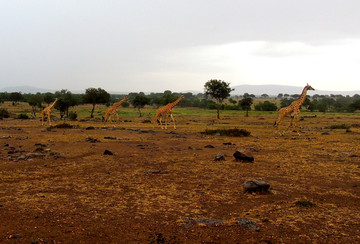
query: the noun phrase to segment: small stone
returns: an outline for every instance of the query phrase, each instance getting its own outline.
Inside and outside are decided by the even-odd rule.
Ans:
[[[145,171],[142,173],[149,174],[169,174],[169,172],[165,171],[155,170],[151,170],[149,171]]]
[[[216,155],[216,156],[214,160],[215,161],[225,161],[226,160],[224,155],[220,152]]]
[[[92,126],[88,126],[90,127],[86,127],[85,130],[94,130],[96,128]]]
[[[321,134],[323,135],[330,135],[330,132],[328,131],[326,131]]]
[[[113,155],[115,154],[111,151],[106,149],[104,152],[104,155]]]
[[[106,136],[105,135],[104,139],[114,140],[118,139],[116,137]]]
[[[223,145],[232,145],[232,143],[230,142],[224,142]]]
[[[210,145],[206,145],[205,148],[216,148],[214,146],[209,144]]]

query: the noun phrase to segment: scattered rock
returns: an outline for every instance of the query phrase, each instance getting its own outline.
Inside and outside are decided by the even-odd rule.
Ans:
[[[214,160],[215,161],[225,161],[226,160],[224,155],[220,152],[216,155],[216,156]]]
[[[193,150],[194,148],[191,146],[188,147],[189,150]]]
[[[192,222],[197,222],[195,223],[202,224],[208,226],[218,226],[226,224],[226,221],[219,219],[212,219],[204,218],[200,218],[198,219],[191,219]]]
[[[260,231],[260,228],[258,227],[256,222],[243,218],[239,218],[238,220],[237,218],[237,223],[239,226],[249,228],[247,229],[254,231],[258,231],[256,232]]]
[[[95,130],[95,127],[91,126],[87,127],[86,126],[85,130]]]
[[[241,149],[242,150],[237,150],[233,155],[236,161],[251,162],[255,161],[254,160],[254,157],[252,155],[250,151]]]
[[[11,138],[11,136],[2,136],[1,139],[7,139]]]
[[[40,157],[44,158],[46,155],[42,153],[30,153],[26,154],[27,157],[32,158]]]
[[[118,139],[116,137],[106,136],[105,135],[104,139],[114,140]]]
[[[214,146],[209,144],[210,145],[206,145],[205,148],[216,148]]]
[[[104,152],[104,155],[113,155],[115,154],[111,151],[106,149]]]
[[[224,142],[223,145],[232,145],[232,143],[230,142]]]
[[[145,171],[142,173],[149,174],[169,174],[169,172],[165,171],[155,170],[151,170],[149,171]]]
[[[35,146],[44,147],[48,146],[47,145],[39,143],[36,143]]]
[[[146,119],[141,122],[143,123],[152,123],[151,120],[147,119]]]
[[[330,135],[330,132],[328,131],[326,131],[321,134],[323,135]]]
[[[243,187],[245,191],[250,193],[255,192],[267,192],[269,190],[270,186],[270,184],[264,181],[260,180],[251,180],[243,183]]]
[[[93,138],[89,136],[90,137],[87,137],[86,141],[92,143],[100,142],[98,139],[94,138]]]

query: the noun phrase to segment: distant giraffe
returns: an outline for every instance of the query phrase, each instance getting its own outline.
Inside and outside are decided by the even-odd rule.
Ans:
[[[280,135],[284,134],[280,132],[280,125],[285,117],[290,114],[292,117],[291,121],[289,125],[286,129],[285,131],[287,131],[290,126],[292,126],[293,121],[295,120],[295,122],[296,132],[300,135],[298,131],[298,116],[300,112],[300,108],[301,106],[304,102],[306,98],[306,94],[308,90],[316,90],[307,84],[304,88],[299,98],[291,103],[289,106],[280,109],[279,112],[279,116],[277,120],[275,121],[274,126],[275,128],[277,125],[277,130]]]
[[[170,116],[174,124],[174,129],[176,129],[175,120],[172,114],[172,108],[176,106],[184,96],[185,95],[181,95],[177,100],[173,102],[166,105],[167,106],[162,107],[157,110],[157,114],[154,121],[154,126],[153,126],[154,128],[156,123],[159,119],[160,124],[162,129],[164,129],[162,122],[162,117],[165,117],[165,129],[167,129],[167,127],[168,117]]]
[[[114,119],[116,123],[118,119],[118,109],[117,109],[123,102],[127,100],[128,97],[126,95],[123,99],[115,103],[106,110],[105,119],[105,123],[110,117],[110,121],[113,122],[112,118],[111,120],[111,115],[113,115],[113,119]]]
[[[46,114],[47,116],[47,121],[50,126],[51,126],[51,114],[52,110],[56,103],[58,99],[57,97],[55,100],[55,101],[48,106],[44,109],[43,110],[41,113],[42,119],[42,125],[44,125],[44,118]]]

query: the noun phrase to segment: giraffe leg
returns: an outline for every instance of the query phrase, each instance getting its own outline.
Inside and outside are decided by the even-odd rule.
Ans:
[[[169,116],[169,114],[166,114],[165,121],[165,129],[167,129],[168,120]]]
[[[293,118],[292,116],[291,121],[289,125],[285,130],[285,132],[293,125],[294,117]]]
[[[172,120],[174,125],[174,129],[176,129],[175,119],[174,118],[172,114],[170,114],[170,116]]]
[[[47,115],[48,115],[48,125],[52,126],[51,125],[51,114],[49,111]]]
[[[42,111],[41,115],[42,119],[42,127],[44,124],[44,113]]]
[[[295,129],[299,136],[301,135],[298,129],[298,115],[297,113],[294,117],[295,121]]]
[[[280,114],[277,121],[276,120],[275,126],[277,126],[277,133],[282,136],[284,134],[280,132],[280,130],[281,124],[285,116],[282,114]]]

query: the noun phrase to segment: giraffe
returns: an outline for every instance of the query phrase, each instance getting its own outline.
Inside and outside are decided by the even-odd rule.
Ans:
[[[41,113],[42,119],[42,125],[44,125],[44,118],[46,114],[47,116],[47,121],[50,126],[51,126],[51,114],[52,110],[56,103],[58,99],[57,97],[54,102],[53,102],[48,106],[44,109],[43,109]]]
[[[298,116],[300,112],[300,108],[301,106],[304,102],[306,98],[306,94],[308,90],[316,90],[307,84],[304,88],[299,98],[291,103],[289,106],[280,109],[278,119],[275,121],[274,126],[275,128],[277,125],[277,130],[280,135],[283,135],[283,133],[280,133],[280,125],[283,120],[286,116],[290,114],[291,116],[291,121],[289,125],[286,129],[285,131],[287,131],[290,126],[292,126],[294,119],[295,121],[296,132],[297,132],[299,136],[300,134],[298,131]]]
[[[114,119],[116,123],[118,119],[118,109],[117,109],[122,103],[128,99],[128,96],[125,96],[124,98],[119,101],[115,103],[106,110],[105,119],[105,123],[110,117],[110,121],[113,122],[112,118],[111,120],[111,115],[113,115],[113,119]]]
[[[162,129],[164,129],[162,122],[162,117],[165,117],[165,129],[167,129],[167,125],[168,117],[170,116],[174,124],[174,129],[176,129],[175,120],[172,114],[172,108],[176,106],[184,96],[185,95],[181,95],[177,100],[173,102],[166,105],[167,106],[162,107],[157,110],[157,114],[154,121],[154,125],[153,128],[154,128],[157,121],[159,120]]]

